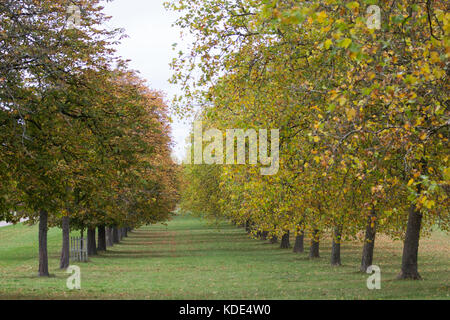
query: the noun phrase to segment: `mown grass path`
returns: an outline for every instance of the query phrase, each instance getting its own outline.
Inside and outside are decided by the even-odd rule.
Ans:
[[[54,228],[49,231],[49,262],[52,278],[44,279],[36,278],[37,262],[37,228],[22,225],[3,227],[0,231],[0,299],[228,299],[404,299],[417,298],[450,299],[450,267],[449,236],[437,231],[431,239],[421,240],[419,265],[424,281],[395,281],[401,259],[401,243],[390,241],[382,237],[377,238],[374,263],[380,266],[382,271],[382,290],[368,290],[366,286],[367,275],[358,273],[361,243],[344,243],[342,250],[343,267],[331,267],[329,263],[330,243],[326,240],[321,245],[321,258],[313,261],[308,259],[307,254],[295,254],[264,241],[250,239],[242,229],[223,223],[219,230],[194,217],[178,216],[166,226],[160,225],[144,227],[133,232],[119,244],[98,256],[92,257],[90,263],[80,263],[82,275],[82,291],[71,291],[66,288],[67,273],[58,269],[61,238],[61,230]]]

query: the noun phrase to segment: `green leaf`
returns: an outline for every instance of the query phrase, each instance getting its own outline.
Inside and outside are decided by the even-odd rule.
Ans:
[[[355,1],[348,3],[346,5],[347,8],[353,10],[351,9],[359,8],[359,3]]]
[[[324,43],[324,48],[328,50],[332,44],[333,43],[331,39],[327,39]]]
[[[338,45],[340,46],[338,47],[347,48],[348,48],[352,42],[353,41],[349,38],[344,38],[346,39],[341,40]]]

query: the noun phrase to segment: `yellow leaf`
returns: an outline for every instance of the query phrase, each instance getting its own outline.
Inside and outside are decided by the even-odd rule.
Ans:
[[[424,202],[424,206],[428,209],[431,209],[433,206],[434,208],[435,202],[432,200],[427,200]]]
[[[445,167],[443,171],[444,173],[444,180],[446,181],[450,181],[450,169],[448,166],[446,169]]]
[[[347,101],[347,99],[343,96],[341,96],[338,100],[338,101],[340,105],[341,106],[345,105]]]
[[[433,51],[430,54],[430,58],[432,59],[430,59],[432,63],[436,63],[440,62],[440,57],[438,53],[439,52]]]
[[[347,8],[352,9],[359,8],[359,3],[355,1],[351,2],[346,5]]]
[[[327,15],[325,11],[322,11],[318,13],[317,16],[317,21],[320,23],[324,22],[324,21],[327,17]]]
[[[351,108],[350,108],[346,110],[347,117],[348,121],[349,121],[353,120],[356,115],[356,110]]]
[[[438,67],[435,67],[433,70],[433,74],[437,79],[441,78],[445,75],[445,71]]]
[[[353,41],[349,38],[345,38],[340,44],[340,46],[344,48],[348,48],[352,42]]]
[[[418,202],[421,204],[423,204],[427,201],[427,197],[426,196],[422,196],[424,197],[419,198]]]

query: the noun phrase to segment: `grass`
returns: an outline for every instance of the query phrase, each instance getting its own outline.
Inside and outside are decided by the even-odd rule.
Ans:
[[[82,290],[69,291],[66,287],[67,273],[58,269],[61,240],[61,230],[51,228],[48,238],[50,278],[40,278],[36,277],[38,265],[37,226],[18,225],[0,228],[0,299],[450,299],[450,269],[449,236],[441,232],[434,233],[431,238],[421,240],[419,255],[419,268],[424,281],[395,281],[400,266],[402,244],[383,237],[377,238],[374,263],[381,267],[382,275],[382,289],[369,291],[366,286],[367,275],[358,272],[361,249],[361,243],[344,243],[342,250],[342,267],[329,266],[330,242],[325,240],[321,245],[321,259],[309,260],[306,254],[295,254],[290,250],[284,250],[265,241],[250,239],[242,229],[223,223],[219,230],[196,218],[184,215],[178,216],[166,226],[160,225],[144,227],[132,233],[119,244],[91,259],[90,263],[79,263],[82,274]]]

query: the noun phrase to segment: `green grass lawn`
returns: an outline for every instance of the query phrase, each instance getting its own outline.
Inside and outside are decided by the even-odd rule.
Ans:
[[[219,230],[194,217],[178,216],[166,226],[160,225],[145,227],[133,232],[119,244],[98,256],[91,258],[89,263],[79,263],[82,274],[82,290],[69,291],[66,287],[67,273],[58,269],[61,240],[61,230],[54,228],[49,231],[49,264],[52,278],[37,278],[38,263],[37,226],[18,225],[0,228],[0,299],[312,299],[450,299],[450,269],[449,236],[438,231],[429,239],[420,240],[419,267],[424,281],[402,281],[394,280],[400,269],[402,244],[381,236],[377,239],[374,261],[382,270],[382,289],[369,291],[366,286],[367,275],[358,272],[361,249],[361,243],[344,243],[342,250],[342,267],[329,266],[330,242],[325,240],[321,245],[321,259],[309,260],[306,254],[295,254],[290,250],[279,249],[278,245],[259,240],[250,239],[242,229],[223,223]]]

